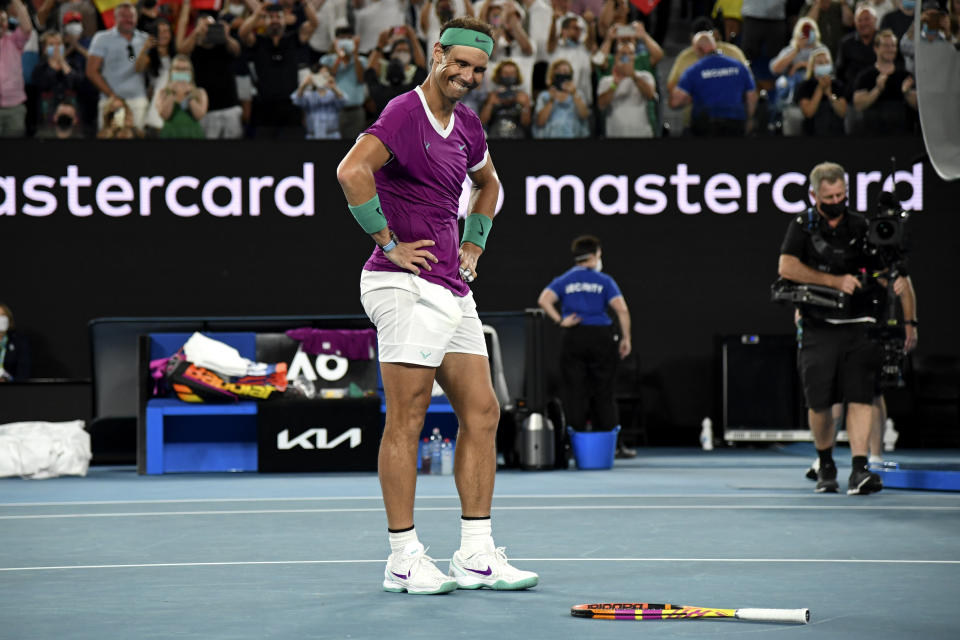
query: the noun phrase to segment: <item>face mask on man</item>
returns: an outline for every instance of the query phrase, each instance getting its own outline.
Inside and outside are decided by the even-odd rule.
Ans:
[[[354,44],[353,40],[349,39],[342,39],[338,41],[338,45],[341,50],[345,54],[349,56],[354,52]]]
[[[819,207],[823,214],[829,219],[836,219],[843,215],[846,211],[846,200],[844,199],[835,203],[820,203]]]
[[[80,37],[83,32],[83,25],[79,22],[72,22],[64,25],[64,33],[70,36],[75,37]]]
[[[226,12],[236,17],[242,16],[245,8],[243,4],[231,4],[226,8]]]
[[[9,328],[9,318],[5,315],[0,315],[0,332],[7,332]]]
[[[572,80],[572,74],[558,73],[554,75],[553,82],[554,87],[559,90],[563,90],[563,85],[568,81]]]
[[[911,11],[915,9],[916,5],[915,0],[902,0],[902,5],[905,10]]]
[[[833,71],[833,65],[830,63],[826,63],[822,64],[818,64],[814,66],[814,73],[815,77],[819,78],[830,75]]]
[[[594,270],[597,272],[601,272],[603,269],[603,264],[602,257],[598,256]]]
[[[409,52],[402,51],[396,53],[391,56],[391,61],[395,60],[398,61],[405,67],[411,63],[412,58]]]
[[[48,45],[45,50],[47,58],[53,58],[60,53],[60,47],[55,45]]]
[[[564,43],[566,47],[576,47],[579,45],[579,41],[573,38],[565,38],[565,39]]]
[[[73,118],[70,115],[62,114],[56,118],[56,128],[63,130],[69,129],[73,126],[74,122]]]
[[[177,82],[190,83],[192,79],[192,74],[188,71],[172,71],[171,74],[171,82]]]

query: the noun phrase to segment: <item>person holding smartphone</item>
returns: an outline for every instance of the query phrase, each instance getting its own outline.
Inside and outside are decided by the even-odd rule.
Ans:
[[[519,67],[512,60],[505,60],[496,66],[492,77],[495,88],[489,94],[480,111],[479,116],[491,139],[525,139],[532,120],[530,96],[522,89],[522,78]]]
[[[241,44],[231,35],[231,23],[229,14],[221,15],[219,19],[209,14],[201,15],[193,32],[185,37],[188,10],[182,10],[178,22],[177,39],[181,52],[190,56],[194,69],[196,84],[207,92],[209,103],[207,112],[200,122],[207,139],[235,139],[243,136],[242,109],[239,99],[235,71],[235,62],[241,53]],[[185,0],[183,7],[189,9],[190,0]]]
[[[539,94],[536,104],[534,138],[580,138],[589,136],[589,122],[590,110],[573,81],[573,67],[566,59],[555,59],[548,69],[547,76],[548,89]]]
[[[179,53],[173,60],[167,85],[161,93],[157,103],[159,113],[165,123],[160,132],[160,138],[205,138],[200,121],[207,112],[209,102],[206,90],[195,85],[193,66],[188,56]]]

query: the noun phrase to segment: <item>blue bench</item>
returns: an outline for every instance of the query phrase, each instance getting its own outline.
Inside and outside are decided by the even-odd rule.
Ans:
[[[258,402],[244,401],[233,403],[187,403],[175,398],[151,398],[146,401],[143,451],[146,474],[198,472],[258,472]],[[443,437],[454,439],[458,428],[457,419],[446,396],[437,396],[432,399],[421,437],[428,437],[434,427],[439,428]],[[172,356],[193,333],[149,333],[149,360]],[[207,336],[233,346],[245,358],[256,360],[256,332],[203,332]],[[382,384],[378,373],[378,391],[383,398]],[[385,403],[381,400],[380,413],[385,414]]]

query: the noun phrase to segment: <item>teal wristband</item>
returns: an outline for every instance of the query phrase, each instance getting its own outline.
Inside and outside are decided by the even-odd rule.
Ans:
[[[357,206],[347,205],[354,217],[367,234],[374,234],[387,227],[387,221],[382,211],[378,194],[373,196],[370,200]]]
[[[466,242],[470,242],[478,246],[482,249],[485,249],[485,243],[492,227],[492,221],[488,216],[478,213],[471,213],[465,220],[463,236],[461,243]]]

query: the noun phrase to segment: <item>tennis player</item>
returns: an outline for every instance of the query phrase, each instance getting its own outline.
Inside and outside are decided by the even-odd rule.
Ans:
[[[391,551],[384,573],[383,590],[421,594],[445,593],[458,588],[526,589],[537,584],[538,575],[511,567],[502,547],[494,547],[490,515],[496,465],[495,437],[500,410],[492,385],[482,327],[468,283],[477,276],[477,264],[490,235],[499,186],[479,118],[459,101],[482,81],[494,43],[489,25],[471,18],[456,18],[442,26],[439,42],[433,45],[433,68],[422,85],[390,101],[376,122],[363,133],[338,167],[338,178],[353,216],[378,245],[364,266],[360,282],[362,305],[378,331],[379,358],[386,401],[386,421],[379,453],[379,476],[385,505]],[[419,540],[413,523],[417,449],[435,378],[446,393],[460,423],[455,458],[455,479],[461,503],[461,544],[451,559],[448,576],[439,571]],[[462,240],[458,236],[457,210],[465,175],[469,174],[477,189],[473,212],[466,218]]]

